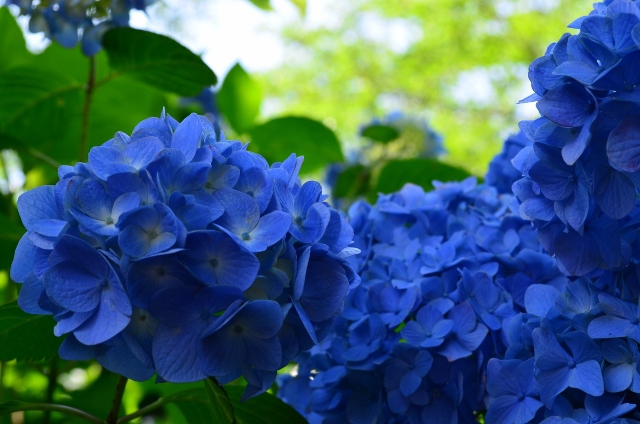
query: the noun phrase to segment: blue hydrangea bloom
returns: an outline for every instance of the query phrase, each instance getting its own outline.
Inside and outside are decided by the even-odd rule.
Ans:
[[[502,324],[525,312],[527,286],[541,286],[557,296],[568,281],[541,248],[527,222],[514,215],[508,207],[511,197],[470,178],[461,182],[435,183],[436,188],[429,193],[410,183],[396,193],[381,195],[375,205],[357,201],[350,209],[349,218],[354,230],[355,245],[363,254],[347,258],[361,276],[361,284],[349,292],[343,313],[322,343],[297,357],[298,375],[280,377],[279,397],[292,405],[311,422],[444,423],[475,422],[475,413],[485,409],[484,396],[488,360],[492,357],[504,357],[509,339]],[[514,371],[520,363],[527,363],[517,372],[521,381],[493,395],[503,403],[502,412],[491,412],[491,416],[532,418],[542,406],[533,374],[533,359],[510,359]],[[503,364],[497,362],[494,374],[511,376],[511,371],[497,371]],[[527,399],[524,406],[516,405],[520,391]],[[506,384],[496,380],[496,387]],[[505,396],[515,399],[510,404]]]
[[[536,101],[541,118],[519,124],[532,146],[525,146],[513,162],[522,178],[512,186],[518,200],[516,206],[522,218],[533,222],[544,247],[557,258],[563,271],[571,275],[585,275],[599,268],[615,270],[625,267],[632,258],[625,252],[637,235],[632,223],[635,214],[640,165],[637,147],[639,130],[637,116],[640,99],[637,88],[640,77],[638,70],[640,37],[640,8],[636,2],[629,0],[597,2],[592,13],[573,22],[570,27],[580,29],[577,35],[564,34],[558,42],[549,46],[545,55],[533,62],[529,68],[529,76],[534,94],[522,101]]]
[[[111,0],[107,2],[95,0],[57,0],[44,2],[29,0],[4,0],[4,4],[17,6],[20,15],[29,16],[29,30],[34,33],[43,32],[47,38],[54,40],[64,47],[71,48],[81,43],[83,53],[88,56],[94,56],[101,48],[102,35],[110,28],[128,26],[129,22],[129,12],[134,9],[143,11],[157,0]]]
[[[272,385],[278,371],[296,355],[322,341],[343,307],[347,291],[360,280],[347,258],[359,251],[350,246],[354,234],[346,219],[325,202],[320,186],[312,181],[302,184],[298,175],[303,158],[293,155],[272,167],[259,155],[248,151],[243,143],[220,138],[206,118],[193,114],[179,123],[165,113],[159,118],[150,118],[137,125],[131,136],[121,133],[89,152],[89,162],[59,168],[60,181],[54,186],[43,186],[20,195],[17,206],[27,232],[19,242],[11,269],[11,279],[23,284],[18,303],[28,313],[54,315],[56,336],[67,335],[59,351],[63,359],[97,359],[105,368],[137,380],[146,380],[156,372],[162,381],[189,382],[212,376],[225,383],[244,375],[248,383],[244,398],[262,393]]]

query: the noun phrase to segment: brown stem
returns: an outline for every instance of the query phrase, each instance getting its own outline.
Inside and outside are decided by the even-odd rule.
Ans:
[[[122,402],[124,392],[128,379],[123,376],[119,376],[114,395],[112,402],[111,408],[108,416],[106,420],[106,424],[116,424],[118,420],[118,415]]]
[[[89,72],[87,84],[85,86],[85,95],[83,107],[82,122],[79,156],[79,161],[85,161],[85,156],[87,148],[87,144],[89,129],[89,125],[90,113],[92,98],[95,86],[96,68],[96,63],[95,56],[89,56]]]

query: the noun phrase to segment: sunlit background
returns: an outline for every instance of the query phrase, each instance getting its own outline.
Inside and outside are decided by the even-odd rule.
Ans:
[[[590,2],[575,0],[502,0],[498,1],[428,0],[310,0],[306,1],[272,0],[270,10],[261,9],[248,0],[165,0],[149,9],[148,14],[132,11],[131,26],[172,36],[203,58],[222,80],[232,66],[238,62],[259,82],[265,99],[261,108],[261,119],[288,114],[304,115],[321,121],[336,132],[347,151],[359,147],[358,127],[393,112],[426,120],[443,137],[447,154],[441,159],[482,176],[489,160],[500,148],[503,138],[516,131],[519,120],[537,117],[534,104],[516,104],[532,92],[526,75],[528,64],[543,53],[549,43],[559,38],[568,23],[567,16],[579,16],[589,10]],[[32,49],[40,50],[45,42],[41,34],[32,34],[27,39]]]

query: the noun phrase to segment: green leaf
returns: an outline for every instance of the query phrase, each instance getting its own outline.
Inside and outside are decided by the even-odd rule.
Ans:
[[[435,159],[425,158],[415,158],[417,159],[397,160],[389,161],[381,170],[374,189],[372,195],[377,197],[377,193],[390,193],[401,189],[405,184],[410,182],[422,186],[425,190],[429,190],[433,189],[432,180],[447,181],[459,181],[471,175],[468,171],[446,164]]]
[[[79,409],[98,417],[108,417],[111,407],[111,400],[114,394],[114,390],[119,379],[119,375],[103,369],[98,378],[89,385],[81,390],[77,390],[67,393],[72,398],[61,401],[62,404]],[[65,423],[72,424],[85,422],[77,417],[65,417]],[[124,415],[124,407],[121,405],[119,412],[119,416]],[[103,399],[109,401],[96,402],[96,399]]]
[[[307,173],[325,166],[330,163],[344,161],[339,141],[333,131],[318,121],[303,117],[295,117],[289,116],[271,120],[251,130],[251,147],[266,158],[270,162],[284,161],[292,152],[305,157],[303,172]]]
[[[24,235],[26,231],[18,219],[12,219],[4,214],[0,213],[0,269],[8,269],[13,259],[14,253],[20,238]]]
[[[370,139],[374,141],[386,144],[396,139],[400,136],[400,132],[395,128],[390,126],[384,125],[376,125],[368,125],[361,133],[362,136]]]
[[[236,400],[241,398],[244,387],[238,386],[227,385],[226,389],[233,402],[236,417],[238,424],[279,424],[283,423],[292,424],[305,424],[307,421],[292,407],[286,404],[280,399],[268,392],[243,402],[236,402]]]
[[[217,79],[213,71],[204,63],[200,57],[173,39],[159,34],[131,28],[114,28],[105,33],[103,40],[103,46],[109,58],[109,63],[114,73],[107,78],[114,78],[121,75],[126,74],[155,87],[188,97],[197,95],[204,88],[216,84]]]
[[[234,408],[224,387],[217,382],[214,378],[208,378],[204,380],[205,389],[207,393],[214,416],[214,422],[219,423],[226,423],[235,424],[236,422],[234,412]]]
[[[97,88],[94,93],[91,113],[89,137],[89,147],[102,144],[113,137],[118,130],[130,134],[140,121],[153,116],[159,116],[167,101],[166,97],[162,92],[155,88],[129,77],[121,77]],[[134,97],[134,102],[130,101]]]
[[[333,196],[336,198],[347,198],[352,199],[358,196],[368,193],[370,186],[371,173],[370,169],[360,164],[346,167],[338,176],[336,186],[333,192]]]
[[[0,60],[0,73],[11,67],[27,62],[32,55],[27,49],[25,39],[21,29],[7,7],[0,7],[0,56],[3,60]]]
[[[5,361],[16,359],[40,359],[53,357],[57,355],[58,350],[63,338],[58,338],[53,335],[54,320],[51,316],[31,315],[24,312],[19,308],[15,301],[0,307],[0,360]]]
[[[304,16],[306,13],[307,1],[305,0],[291,0],[291,1],[298,9],[301,15]]]
[[[218,94],[218,105],[221,111],[225,116],[231,126],[237,133],[241,134],[251,129],[255,124],[255,120],[259,114],[262,97],[261,90],[257,83],[250,77],[240,64],[236,64],[227,74]]]
[[[270,0],[248,0],[257,7],[264,10],[272,10],[271,3],[270,5]]]
[[[0,75],[0,133],[4,133],[17,139],[20,143],[37,147],[45,153],[55,149],[60,149],[58,143],[66,134],[69,128],[69,123],[81,111],[82,97],[82,85],[74,81],[70,77],[52,70],[31,65],[15,67]],[[3,143],[1,147],[15,147],[20,150],[25,145],[8,146]]]

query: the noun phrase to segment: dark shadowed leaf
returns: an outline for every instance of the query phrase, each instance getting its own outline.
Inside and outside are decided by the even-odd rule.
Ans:
[[[259,114],[262,97],[260,88],[257,84],[246,72],[240,64],[236,64],[227,74],[218,94],[218,106],[227,119],[232,128],[239,133],[243,133],[251,129],[255,124],[255,120]]]
[[[63,339],[53,336],[54,319],[50,316],[32,315],[23,312],[15,302],[0,306],[0,360],[6,361],[14,359],[42,359],[57,356],[58,349]]]
[[[333,131],[318,121],[303,117],[295,117],[289,116],[271,120],[251,130],[251,148],[261,154],[270,162],[276,162],[284,160],[292,153],[305,157],[302,172],[307,173],[322,167],[330,163],[344,161],[339,141]]]
[[[351,199],[368,193],[370,189],[370,183],[371,173],[370,169],[360,164],[358,164],[346,168],[339,174],[333,195],[337,198],[347,198]]]
[[[379,175],[372,194],[374,200],[378,193],[390,193],[398,190],[409,182],[422,186],[425,190],[429,190],[433,188],[432,180],[447,181],[459,181],[471,175],[468,171],[440,162],[436,159],[424,158],[415,158],[417,159],[397,160],[389,161],[382,169]]]
[[[284,403],[282,400],[270,393],[266,393],[250,399],[244,402],[238,402],[241,397],[245,387],[240,386],[226,385],[226,389],[233,403],[236,419],[239,424],[279,424],[283,423],[292,424],[303,424],[307,422],[294,408]]]
[[[234,414],[234,407],[224,387],[218,383],[214,378],[207,378],[204,382],[205,388],[210,404],[213,413],[214,419],[216,423],[226,423],[235,424],[236,420]]]
[[[397,129],[390,126],[382,125],[369,125],[360,132],[362,136],[370,139],[377,142],[386,143],[390,142],[396,139],[400,136],[400,132]]]
[[[217,79],[213,71],[204,63],[200,57],[173,39],[162,35],[130,28],[116,28],[105,33],[103,41],[104,48],[109,58],[109,63],[113,72],[111,78],[125,74],[158,88],[176,93],[183,96],[196,96],[203,88],[216,84]]]
[[[8,269],[11,264],[17,244],[20,239],[25,232],[26,231],[20,222],[19,218],[13,219],[4,214],[0,213],[0,269]]]
[[[103,369],[99,377],[89,385],[81,390],[72,391],[69,394],[72,398],[63,400],[60,403],[79,409],[101,418],[106,418],[109,414],[112,405],[110,400],[113,398],[114,389],[120,376]],[[80,424],[87,422],[79,418],[64,415],[64,423],[75,424]],[[119,416],[124,416],[124,407],[121,406]],[[96,399],[100,399],[104,401],[97,402]]]

